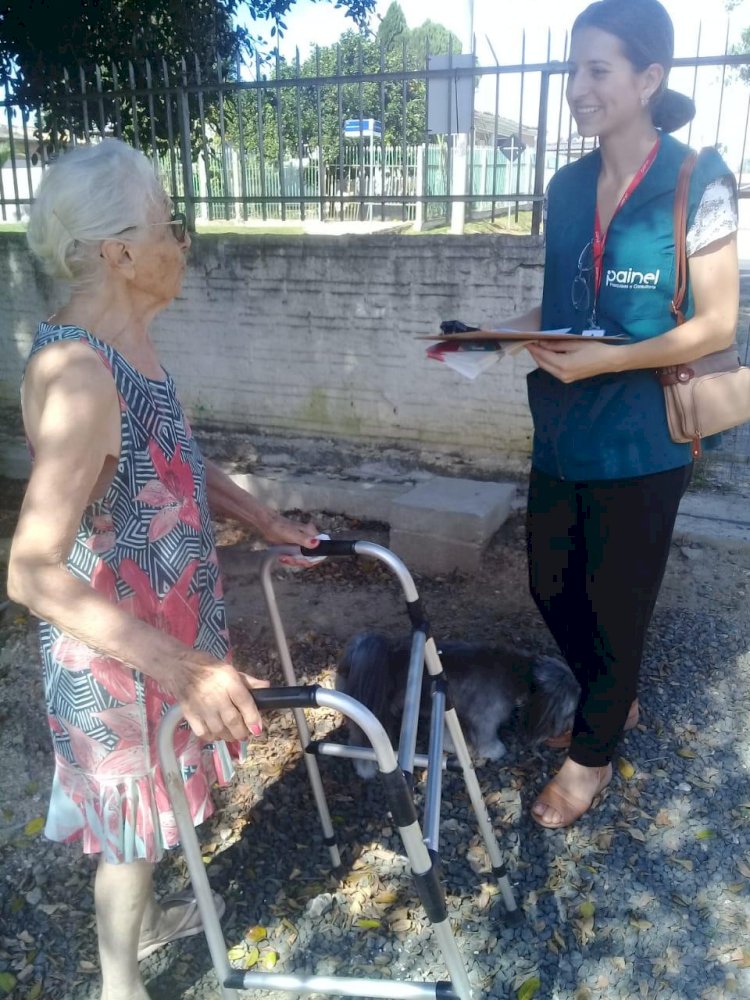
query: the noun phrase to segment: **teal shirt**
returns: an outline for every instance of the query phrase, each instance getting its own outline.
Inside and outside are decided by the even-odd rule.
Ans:
[[[534,424],[533,467],[563,480],[584,481],[629,478],[668,470],[691,463],[690,446],[673,443],[669,435],[662,388],[652,369],[602,375],[566,385],[539,368],[528,375],[528,395]],[[610,334],[624,334],[633,340],[644,340],[662,334],[675,324],[670,312],[675,276],[673,225],[674,197],[679,170],[689,148],[664,134],[655,161],[639,185],[611,221],[607,235],[601,285],[596,312],[597,325]],[[571,293],[581,251],[593,237],[597,182],[602,158],[598,149],[578,161],[562,168],[549,184],[544,287],[542,309],[542,330],[570,327],[579,334],[590,317],[574,307]],[[713,180],[731,173],[717,152],[710,150],[701,155],[692,177],[688,205],[688,229],[692,223],[705,188]],[[688,284],[684,313],[690,318],[695,309]]]

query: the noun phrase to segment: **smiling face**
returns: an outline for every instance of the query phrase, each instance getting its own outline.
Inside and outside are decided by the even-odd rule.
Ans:
[[[597,136],[601,139],[626,132],[638,125],[651,126],[648,102],[657,90],[664,76],[664,68],[654,63],[639,73],[625,55],[620,41],[616,36],[594,27],[585,27],[575,31],[572,37],[570,60],[572,67],[568,77],[567,99],[581,137]]]

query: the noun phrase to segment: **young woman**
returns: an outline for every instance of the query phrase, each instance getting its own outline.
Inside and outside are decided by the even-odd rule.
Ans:
[[[66,154],[52,167],[39,188],[29,224],[29,245],[51,275],[71,281],[71,299],[37,331],[23,382],[23,420],[35,460],[10,554],[8,594],[39,617],[45,691],[55,760],[55,773],[45,833],[53,841],[81,841],[84,853],[99,855],[94,892],[104,1000],[148,1000],[137,962],[167,942],[202,930],[195,901],[181,894],[157,904],[152,891],[153,866],[178,837],[155,747],[159,720],[172,704],[179,703],[189,724],[179,729],[175,743],[195,824],[212,814],[211,784],[231,777],[232,766],[225,740],[242,740],[261,731],[252,690],[266,684],[232,667],[221,582],[209,511],[238,518],[271,542],[314,546],[315,527],[286,520],[237,487],[219,468],[203,460],[150,334],[151,321],[179,292],[190,242],[183,217],[175,216],[147,158],[121,142],[110,140]]]
[[[535,432],[528,502],[527,540],[531,591],[543,617],[581,684],[582,693],[566,761],[532,806],[532,818],[543,827],[562,828],[579,819],[612,778],[612,756],[624,728],[633,728],[638,718],[637,686],[644,640],[665,569],[677,508],[692,474],[690,446],[673,443],[668,432],[662,389],[654,369],[689,361],[732,344],[738,316],[737,212],[734,179],[714,149],[702,152],[689,191],[687,253],[689,259],[688,322],[676,328],[670,312],[675,270],[673,209],[678,173],[689,149],[668,135],[693,117],[693,103],[665,86],[673,57],[673,27],[658,0],[601,0],[585,9],[573,25],[567,98],[580,135],[599,138],[597,150],[560,170],[549,185],[543,302],[512,325],[530,330],[570,327],[577,333],[591,327],[629,337],[624,345],[596,342],[595,338],[533,344],[528,349],[538,367],[527,378]]]

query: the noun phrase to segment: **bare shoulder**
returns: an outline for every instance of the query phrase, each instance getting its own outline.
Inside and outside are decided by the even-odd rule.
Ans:
[[[31,358],[26,369],[24,383],[36,389],[43,389],[58,381],[71,382],[78,380],[91,381],[94,389],[112,383],[112,378],[101,358],[93,348],[83,341],[65,340],[48,344]]]
[[[116,389],[112,375],[100,356],[86,343],[75,341],[61,341],[48,345],[31,359],[25,373],[22,396],[24,420],[27,434],[35,447],[42,436],[57,428],[56,438],[61,433],[70,434],[92,432],[108,434],[119,426],[119,407]]]

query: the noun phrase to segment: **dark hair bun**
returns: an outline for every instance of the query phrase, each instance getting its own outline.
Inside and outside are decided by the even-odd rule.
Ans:
[[[654,126],[667,133],[677,131],[692,120],[696,112],[694,101],[686,95],[670,89],[666,89],[652,100],[650,110]]]

